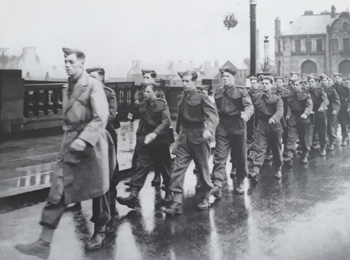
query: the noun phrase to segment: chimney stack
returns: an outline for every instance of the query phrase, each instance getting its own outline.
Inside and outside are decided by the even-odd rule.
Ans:
[[[278,16],[275,20],[275,36],[280,35],[281,33],[281,22]]]
[[[215,61],[215,67],[214,65],[215,68],[219,68],[219,62],[217,61]]]
[[[331,11],[331,18],[335,18],[336,11],[336,7],[333,5],[332,4]]]

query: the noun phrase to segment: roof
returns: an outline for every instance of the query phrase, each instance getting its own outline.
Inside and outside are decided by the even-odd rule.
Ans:
[[[290,24],[286,31],[285,31],[281,34],[282,36],[293,35],[305,35],[326,34],[327,32],[327,25],[331,25],[333,21],[337,19],[339,15],[338,13],[333,19],[330,14],[317,14],[315,15],[304,15],[300,16],[297,20]]]
[[[219,75],[220,73],[219,68],[215,68],[215,67],[213,68],[208,68],[205,70],[205,74],[200,78],[204,79],[213,79]]]
[[[183,71],[191,70],[195,70],[197,71],[198,66],[199,68],[198,64],[191,62],[187,62],[189,63],[174,63],[170,66],[169,71],[171,75],[176,75],[178,72]]]
[[[250,63],[250,59],[248,59],[247,58],[243,60],[238,60],[234,62],[234,66],[235,65],[237,69],[242,70],[248,70],[250,69],[249,65]],[[248,60],[249,64],[247,64],[247,60]]]
[[[251,61],[247,58],[243,60],[238,60],[233,63],[234,62],[228,61],[221,67],[234,67],[235,70],[247,70],[249,69],[249,65],[246,63]]]
[[[169,71],[167,67],[167,64],[160,64],[144,63],[139,61],[129,70],[128,74],[131,75],[142,75],[141,69],[142,70],[152,70],[156,71],[157,75],[168,75],[169,73]]]

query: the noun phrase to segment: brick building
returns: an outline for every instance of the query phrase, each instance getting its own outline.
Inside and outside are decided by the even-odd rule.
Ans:
[[[336,13],[336,9],[333,5],[330,12],[326,11],[319,14],[313,14],[313,11],[307,11],[295,21],[290,23],[288,28],[283,32],[281,32],[281,21],[277,17],[275,21],[275,64],[277,74],[288,78],[290,71],[296,71],[300,73],[301,77],[305,77],[309,74],[323,74],[331,75],[335,72],[340,72],[344,78],[350,79],[350,48],[349,44],[350,32],[350,22],[349,11],[345,11],[340,13]]]

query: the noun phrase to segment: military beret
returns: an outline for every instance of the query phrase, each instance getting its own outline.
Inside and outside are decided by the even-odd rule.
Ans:
[[[261,75],[259,76],[261,80],[261,81],[266,80],[266,79],[270,81],[272,84],[274,81],[274,80],[273,76],[267,75]]]
[[[155,82],[147,81],[148,82],[143,81],[141,84],[141,86],[145,88],[146,87],[151,85],[156,88],[158,88],[160,84],[159,84]]]
[[[341,77],[343,76],[339,73],[334,73],[334,77],[339,76],[337,77]]]
[[[95,71],[102,72],[104,75],[105,72],[103,68],[99,67],[95,67],[91,68],[87,68],[86,71],[86,72],[90,74],[90,73]]]
[[[251,81],[255,80],[258,81],[258,78],[253,76],[248,79]]]
[[[299,76],[299,73],[292,71],[290,73],[291,76],[295,74]]]
[[[221,67],[223,68],[219,69],[220,73],[223,74],[225,72],[229,73],[234,76],[236,75],[236,71],[231,67]]]
[[[196,80],[198,77],[198,75],[196,71],[192,70],[188,70],[183,72],[178,72],[178,74],[182,79],[185,76],[192,76],[192,80]]]
[[[75,54],[78,56],[76,57],[85,58],[85,54],[81,51],[76,49],[64,48],[62,48],[62,50],[64,53],[65,57],[71,55],[71,54]]]
[[[324,79],[324,78],[328,79],[328,76],[324,74],[321,74],[319,77],[320,80]]]
[[[307,80],[314,79],[316,81],[320,80],[316,77],[312,75],[308,75],[307,78]]]
[[[284,78],[280,76],[276,76],[275,78],[275,82],[276,81],[280,79],[283,81],[284,81]]]
[[[151,74],[152,79],[153,78],[156,78],[157,76],[157,75],[156,71],[152,70],[141,70],[143,76],[144,75],[147,73]]]

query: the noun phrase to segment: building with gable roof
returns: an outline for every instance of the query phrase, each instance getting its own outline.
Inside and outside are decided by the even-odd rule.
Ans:
[[[326,11],[319,14],[313,14],[313,11],[307,11],[293,22],[290,23],[288,28],[283,32],[281,32],[281,22],[278,17],[275,21],[275,60],[276,74],[288,78],[290,70],[299,72],[302,78],[310,74],[318,75],[323,73],[331,76],[334,72],[340,72],[345,79],[350,79],[350,47],[349,43],[350,33],[350,22],[349,11],[337,13],[335,6],[331,6],[331,12]]]

